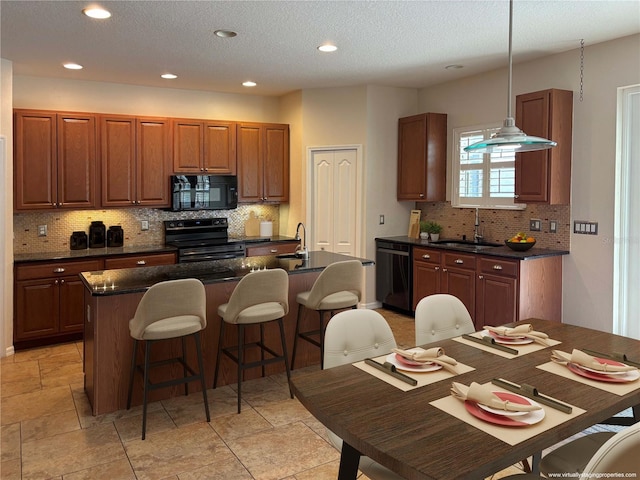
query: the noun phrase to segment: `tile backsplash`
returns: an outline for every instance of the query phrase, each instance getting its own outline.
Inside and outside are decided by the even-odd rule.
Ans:
[[[159,209],[139,208],[87,210],[18,213],[14,214],[14,254],[26,253],[53,252],[68,250],[71,233],[75,231],[85,231],[88,235],[90,223],[97,220],[103,221],[106,227],[119,224],[123,229],[125,246],[164,245],[164,228],[163,224],[164,220],[227,217],[229,221],[229,236],[244,236],[244,223],[252,211],[260,218],[273,221],[273,234],[278,236],[279,205],[240,205],[237,209],[229,210],[182,212],[172,212]],[[39,225],[47,225],[47,236],[38,237],[38,229]],[[149,230],[141,231],[141,223],[144,219],[149,222]]]
[[[528,204],[525,210],[479,209],[480,225],[479,230],[485,241],[501,243],[521,231],[529,234],[536,238],[536,247],[553,249],[570,250],[570,235],[571,231],[570,210],[570,205],[544,205]],[[461,238],[464,234],[468,240],[473,240],[475,217],[475,209],[469,208],[455,208],[451,206],[450,202],[416,203],[416,208],[422,211],[421,218],[439,223],[443,227],[441,238]],[[530,219],[541,219],[541,231],[531,232],[529,226]],[[551,220],[557,221],[557,233],[549,233],[549,225]]]

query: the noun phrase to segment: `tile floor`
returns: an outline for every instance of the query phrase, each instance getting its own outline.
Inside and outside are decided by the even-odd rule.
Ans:
[[[327,441],[324,427],[307,412],[298,401],[289,398],[285,374],[243,382],[243,406],[241,415],[236,414],[236,393],[233,385],[208,391],[212,421],[206,424],[201,396],[196,394],[150,404],[146,440],[140,440],[141,407],[94,417],[83,389],[82,342],[21,351],[0,361],[1,395],[1,453],[0,476],[2,480],[24,479],[89,480],[163,479],[182,480],[210,479],[228,480],[275,479],[298,480],[334,480],[337,476],[340,455]],[[388,320],[400,346],[413,346],[413,319],[381,310]],[[521,471],[513,467],[496,475],[493,479]]]

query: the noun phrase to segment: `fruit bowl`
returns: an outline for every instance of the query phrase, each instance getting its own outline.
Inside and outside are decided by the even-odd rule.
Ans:
[[[530,242],[510,242],[509,240],[505,240],[505,245],[509,247],[511,249],[515,251],[526,251],[533,247],[536,243],[536,241]]]

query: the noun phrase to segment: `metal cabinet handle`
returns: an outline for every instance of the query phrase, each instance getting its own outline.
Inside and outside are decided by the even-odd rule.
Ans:
[[[204,168],[200,168],[200,171],[204,171]]]
[[[514,195],[514,198],[517,198],[515,199],[519,198],[519,195]]]
[[[65,268],[61,267],[58,267],[53,270],[54,273],[61,273],[65,272]]]
[[[146,265],[146,261],[144,260],[140,260],[136,262],[138,266],[139,265]]]
[[[424,198],[425,195],[422,193],[420,193],[419,196],[420,198]]]
[[[435,271],[439,271],[440,269],[441,268],[437,266],[435,267],[434,268]]]
[[[421,258],[425,259],[429,259],[431,258],[429,254],[425,254],[421,256],[423,257]]]
[[[456,259],[455,262],[457,264],[462,264],[465,262],[461,259]]]
[[[483,275],[479,275],[478,278],[479,279],[481,280],[485,277]]]
[[[64,284],[65,282],[65,280],[63,279],[59,281],[61,282],[59,283]]]
[[[495,265],[493,265],[493,269],[496,270],[501,270],[504,268],[501,265],[497,264]]]
[[[276,249],[272,249],[271,248],[270,253],[276,253],[279,251]]]
[[[443,272],[447,272],[448,270],[445,268],[442,269]]]
[[[55,280],[54,283],[56,285],[60,284],[59,283],[59,280]]]

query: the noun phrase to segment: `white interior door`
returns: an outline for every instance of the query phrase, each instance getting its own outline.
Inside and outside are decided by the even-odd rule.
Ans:
[[[324,149],[311,149],[312,184],[311,207],[312,242],[310,246],[311,250],[324,250],[354,256],[358,255],[357,241],[359,220],[357,200],[359,184],[358,179],[358,150],[354,148],[328,150]]]

